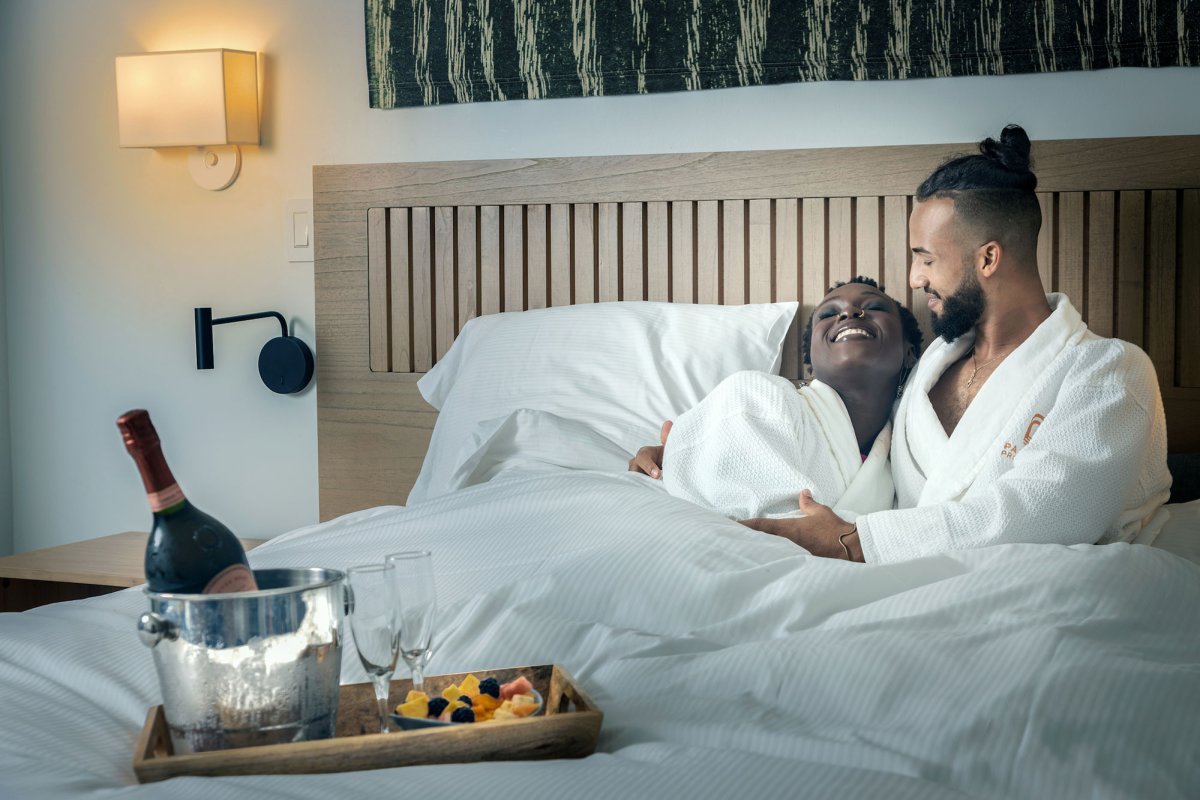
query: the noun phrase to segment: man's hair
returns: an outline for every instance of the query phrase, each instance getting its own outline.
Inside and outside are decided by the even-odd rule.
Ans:
[[[931,198],[948,198],[953,200],[956,213],[963,223],[985,237],[984,241],[997,240],[1001,245],[1030,253],[1035,250],[1042,217],[1036,194],[1037,179],[1031,168],[1029,138],[1021,126],[1010,124],[1004,128],[998,141],[989,137],[979,143],[980,154],[956,156],[939,166],[918,187],[916,199],[923,202]]]
[[[893,298],[889,297],[897,306],[902,324],[905,340],[913,346],[915,356],[919,357],[923,340],[923,336],[916,318],[908,308]],[[813,322],[815,316],[815,312],[809,315],[802,337],[801,349],[803,365],[811,365],[811,341]],[[841,281],[837,282],[827,290],[826,295],[836,289],[846,285],[855,283],[870,286],[886,293],[884,287],[868,276],[854,276],[848,281]]]

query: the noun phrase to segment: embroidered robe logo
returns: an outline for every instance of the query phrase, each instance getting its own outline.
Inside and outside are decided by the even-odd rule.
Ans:
[[[1024,444],[1028,445],[1033,435],[1044,419],[1045,418],[1044,414],[1039,413],[1035,413],[1032,418],[1028,426],[1024,435]]]

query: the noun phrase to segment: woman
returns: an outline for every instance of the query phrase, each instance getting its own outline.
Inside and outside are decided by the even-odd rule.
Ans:
[[[795,387],[786,379],[765,373],[741,372],[727,378],[696,406],[663,427],[664,446],[641,448],[628,469],[662,478],[668,492],[734,518],[795,516],[797,493],[809,488],[815,500],[853,515],[893,507],[893,489],[888,462],[891,411],[907,374],[918,357],[922,336],[913,314],[883,292],[874,280],[860,276],[832,287],[810,317],[802,341],[803,362],[812,366],[814,381]],[[669,432],[671,447],[664,447]]]

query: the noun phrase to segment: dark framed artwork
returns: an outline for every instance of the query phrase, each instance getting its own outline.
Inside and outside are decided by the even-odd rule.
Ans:
[[[818,0],[807,2],[773,0],[365,0],[370,107],[378,108],[486,101],[681,91],[806,81],[896,79],[1099,69],[1124,66],[1152,67],[1200,65],[1200,2],[1185,0]]]

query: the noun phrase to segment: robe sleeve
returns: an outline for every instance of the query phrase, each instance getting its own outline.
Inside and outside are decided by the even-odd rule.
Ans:
[[[776,375],[741,371],[723,381],[697,405],[676,419],[664,451],[663,486],[668,493],[713,510],[734,520],[771,515],[795,509],[797,492],[807,485],[832,504],[844,488],[827,442],[820,439],[819,429],[789,381]]]
[[[1130,518],[1132,511],[1139,520],[1165,501],[1170,482],[1166,467],[1165,420],[1154,371],[1143,354],[1118,376],[1110,372],[1104,380],[1067,382],[1034,437],[1015,455],[1011,468],[981,491],[969,491],[964,499],[926,506],[878,512],[857,518],[857,523],[865,560],[869,563],[894,562],[954,550],[1009,543],[1049,543],[1067,545],[1094,543]]]

